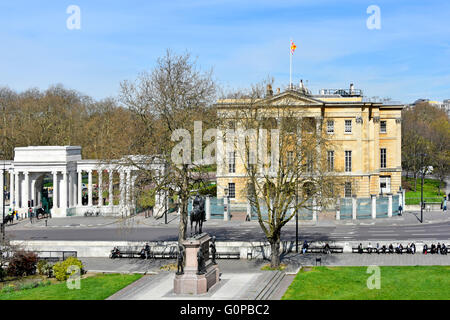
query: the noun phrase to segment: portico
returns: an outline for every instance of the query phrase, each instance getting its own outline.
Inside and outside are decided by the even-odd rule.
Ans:
[[[6,172],[9,177],[9,205],[6,206],[6,210],[17,210],[23,219],[30,208],[42,207],[44,177],[51,178],[53,183],[52,198],[53,204],[51,208],[52,217],[61,217],[77,215],[82,215],[89,210],[99,211],[101,215],[114,216],[129,216],[136,209],[136,199],[134,191],[134,185],[137,175],[138,168],[132,165],[124,159],[111,161],[99,160],[83,160],[81,156],[81,146],[32,146],[15,148],[14,160],[0,161],[0,167],[5,166]],[[118,204],[114,204],[114,175],[119,176],[119,199]],[[93,175],[97,171],[98,181],[98,203],[94,205],[93,196],[94,192]],[[165,166],[156,162],[149,165],[156,172],[163,172]],[[154,209],[155,215],[162,214],[164,209],[159,200]],[[83,190],[83,173],[87,173],[88,177],[87,190]],[[88,202],[83,204],[83,191],[87,191]],[[2,190],[8,190],[8,186],[3,186],[3,179],[0,179]],[[0,205],[4,202],[0,199]]]

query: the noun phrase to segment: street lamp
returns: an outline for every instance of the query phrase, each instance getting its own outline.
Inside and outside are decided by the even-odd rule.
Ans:
[[[424,159],[427,155],[426,153],[422,153],[420,154],[421,158],[421,168],[422,172],[421,187],[421,223],[423,223],[423,211],[424,207],[423,194],[424,178],[425,174],[424,163]]]
[[[228,202],[229,190],[228,188],[224,188],[224,196],[225,194],[224,201],[224,215],[226,218],[227,221],[228,219]]]
[[[296,253],[298,253],[299,244],[298,243],[298,183],[296,179],[296,191],[295,189],[296,195],[296,203],[295,207],[296,213]]]

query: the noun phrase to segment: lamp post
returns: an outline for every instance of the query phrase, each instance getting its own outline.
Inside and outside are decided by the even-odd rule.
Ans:
[[[424,162],[424,158],[428,155],[426,153],[422,153],[420,154],[421,158],[421,168],[422,172],[421,187],[421,223],[423,223],[423,211],[424,207],[423,196],[424,176],[425,176]]]
[[[224,201],[224,219],[225,217],[227,221],[228,219],[228,198],[229,190],[228,188],[224,188],[224,196],[225,194]]]
[[[296,213],[296,253],[298,253],[298,246],[299,248],[298,239],[298,183],[296,180],[296,191],[295,189],[296,195],[296,203],[295,207]]]

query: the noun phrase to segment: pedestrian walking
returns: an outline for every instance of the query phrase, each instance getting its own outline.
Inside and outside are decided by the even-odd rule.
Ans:
[[[442,207],[444,213],[447,209],[447,201],[446,197],[444,197],[442,203]]]

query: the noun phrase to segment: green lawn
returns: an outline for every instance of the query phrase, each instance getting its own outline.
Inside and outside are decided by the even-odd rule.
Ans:
[[[444,196],[445,186],[441,183],[441,192],[439,196],[438,192],[438,188],[439,182],[437,179],[424,179],[424,201],[429,202],[441,202]],[[403,185],[406,183],[410,189],[406,191],[406,205],[419,205],[421,196],[421,179],[417,179],[417,188],[415,193],[414,190],[414,178],[408,178],[402,177]]]
[[[79,290],[75,289],[71,290],[67,288],[66,282],[57,283],[49,286],[23,290],[6,293],[0,292],[0,300],[103,300],[135,281],[142,277],[142,275],[136,274],[129,275],[115,274],[108,274],[106,275],[95,275],[81,280],[81,285]]]
[[[282,300],[427,300],[431,299],[450,300],[450,266],[406,266],[404,267],[380,267],[381,281],[381,288],[369,290],[367,286],[367,280],[372,274],[366,273],[368,267],[312,267],[310,271],[300,271],[284,295]]]

